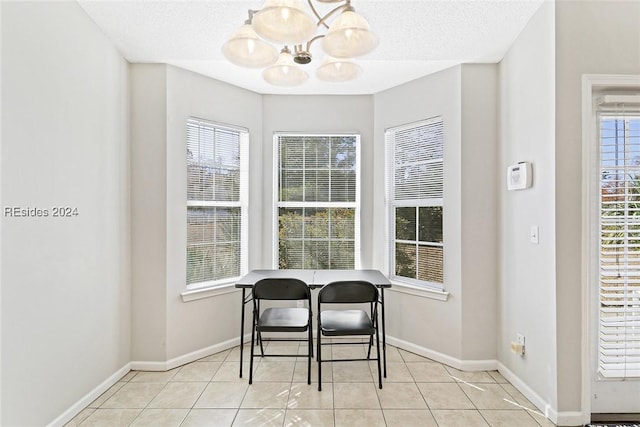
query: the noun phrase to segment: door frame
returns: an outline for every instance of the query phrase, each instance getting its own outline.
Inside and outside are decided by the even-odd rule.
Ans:
[[[592,359],[594,344],[592,331],[595,326],[591,301],[594,296],[591,289],[590,280],[598,266],[594,265],[589,268],[593,253],[596,249],[593,244],[595,238],[591,235],[593,221],[597,220],[597,208],[593,205],[594,184],[592,177],[592,169],[597,158],[597,144],[593,143],[597,137],[594,124],[595,112],[593,106],[593,94],[597,89],[640,88],[640,75],[584,74],[582,78],[582,220],[582,264],[581,271],[582,293],[582,329],[581,333],[583,346],[582,358],[582,394],[581,399],[582,405],[583,423],[589,423],[591,419],[591,402],[593,373],[592,366]]]

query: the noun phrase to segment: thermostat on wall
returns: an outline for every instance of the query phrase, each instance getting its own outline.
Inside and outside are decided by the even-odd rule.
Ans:
[[[532,170],[530,162],[520,162],[514,165],[508,166],[507,173],[507,186],[508,190],[516,190],[525,189],[531,187],[532,183]]]

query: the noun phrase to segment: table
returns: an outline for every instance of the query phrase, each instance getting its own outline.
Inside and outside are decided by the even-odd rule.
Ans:
[[[351,280],[361,280],[370,282],[380,289],[382,328],[383,354],[384,377],[387,378],[386,359],[386,345],[384,295],[384,288],[391,288],[391,282],[379,270],[369,269],[341,270],[308,270],[286,269],[277,270],[273,269],[261,269],[251,271],[236,282],[235,287],[242,289],[241,312],[240,351],[240,378],[242,377],[243,361],[244,324],[245,316],[245,305],[252,301],[251,294],[247,295],[246,290],[252,288],[255,283],[264,278],[295,278],[303,281],[312,289],[318,289],[329,283],[334,281]]]

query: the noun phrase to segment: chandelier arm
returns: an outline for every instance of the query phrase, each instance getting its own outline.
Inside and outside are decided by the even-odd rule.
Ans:
[[[312,0],[307,0],[310,8],[319,21],[318,24],[319,26],[322,19],[322,18],[318,12],[315,8],[312,2]],[[324,22],[324,26],[327,28],[329,27]]]
[[[307,0],[309,5],[309,6],[318,20],[317,25],[318,26],[324,25],[323,26],[328,29],[329,27],[326,22],[326,20],[339,10],[344,9],[350,7],[350,0],[340,0],[324,1],[327,3],[336,3],[339,1],[344,1],[344,4],[338,6],[333,9],[325,15],[321,16],[313,4],[311,0]]]
[[[326,35],[322,34],[314,37],[306,43],[306,50],[309,51],[311,44],[316,40],[325,37],[325,36]]]

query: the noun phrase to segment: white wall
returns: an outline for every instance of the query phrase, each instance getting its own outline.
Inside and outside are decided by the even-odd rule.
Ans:
[[[503,183],[498,179],[502,176],[498,167],[498,66],[494,64],[462,65],[461,84],[462,105],[461,118],[461,138],[462,143],[461,162],[461,235],[462,307],[461,312],[462,338],[462,349],[461,358],[466,361],[496,359],[497,333],[497,301],[498,275],[497,262],[498,240],[498,210],[496,186]]]
[[[240,302],[241,297],[238,290],[232,293],[184,303],[179,294],[185,290],[186,272],[186,141],[186,119],[191,116],[225,124],[247,128],[250,134],[249,159],[250,168],[249,181],[249,268],[256,268],[262,255],[260,248],[262,211],[262,196],[261,191],[263,158],[261,133],[262,127],[261,95],[187,71],[169,66],[167,70],[167,202],[166,206],[167,218],[166,236],[167,240],[167,326],[168,359],[172,358],[213,345],[234,340],[239,336]]]
[[[582,318],[581,265],[581,222],[582,190],[581,79],[583,74],[640,74],[640,2],[574,1],[556,2],[555,24],[556,78],[555,100],[556,114],[555,177],[556,252],[557,256],[556,267],[557,284],[556,297],[558,375],[557,380],[559,410],[565,412],[579,411],[581,407],[581,355],[588,350],[585,343],[581,342],[581,325],[588,320]]]
[[[76,3],[2,2],[2,165],[2,206],[36,207],[49,210],[49,218],[2,218],[2,425],[47,425],[106,379],[128,364],[130,354],[129,142],[128,65]],[[51,218],[53,205],[78,208],[78,217]]]
[[[385,162],[384,131],[388,128],[439,116],[444,119],[445,151],[444,221],[443,226],[445,251],[444,256],[445,290],[450,293],[449,300],[445,302],[404,293],[397,287],[388,292],[387,331],[400,345],[408,344],[417,351],[424,350],[433,357],[456,365],[473,369],[495,363],[496,291],[496,211],[494,191],[496,175],[494,164],[497,142],[496,116],[497,104],[495,89],[497,85],[497,69],[495,65],[475,65],[454,67],[383,92],[375,95],[375,136],[374,169],[379,172],[374,176],[373,187],[379,189],[374,195],[374,230],[385,230],[384,172]],[[384,232],[374,234],[374,267],[384,269],[386,264]],[[416,327],[416,325],[438,325],[435,327]]]
[[[166,75],[166,66],[151,64],[133,64],[131,68],[131,190],[132,284],[131,301],[132,305],[131,322],[132,343],[131,354],[132,360],[157,361],[165,361],[167,357],[166,338],[167,325],[166,304],[167,297],[166,280],[166,217],[167,182],[166,175],[167,166],[166,131],[167,126]]]
[[[557,408],[556,377],[558,370],[556,360],[556,284],[555,163],[555,117],[554,100],[555,80],[554,3],[545,3],[533,17],[500,63],[500,142],[498,192],[500,199],[500,282],[498,293],[499,312],[498,359],[507,370],[528,387],[528,397],[540,406],[550,405],[551,409]],[[507,191],[505,174],[507,166],[521,161],[532,162],[533,186],[529,190]],[[522,358],[510,352],[510,342],[515,340],[517,332],[526,336],[526,354]],[[529,232],[532,225],[539,225],[539,245],[530,244]],[[532,399],[531,390],[539,399]]]
[[[132,360],[149,369],[163,369],[165,362],[175,365],[177,358],[187,355],[182,362],[189,361],[189,354],[217,345],[232,345],[239,335],[240,297],[234,289],[222,295],[184,302],[181,295],[186,289],[186,151],[185,144],[187,118],[192,117],[247,128],[250,133],[250,190],[249,231],[251,235],[249,258],[250,268],[256,268],[260,261],[261,211],[262,196],[260,192],[262,161],[261,149],[262,113],[261,95],[187,71],[161,64],[133,64],[132,69],[132,183],[133,205],[132,213],[133,245],[133,293]]]

